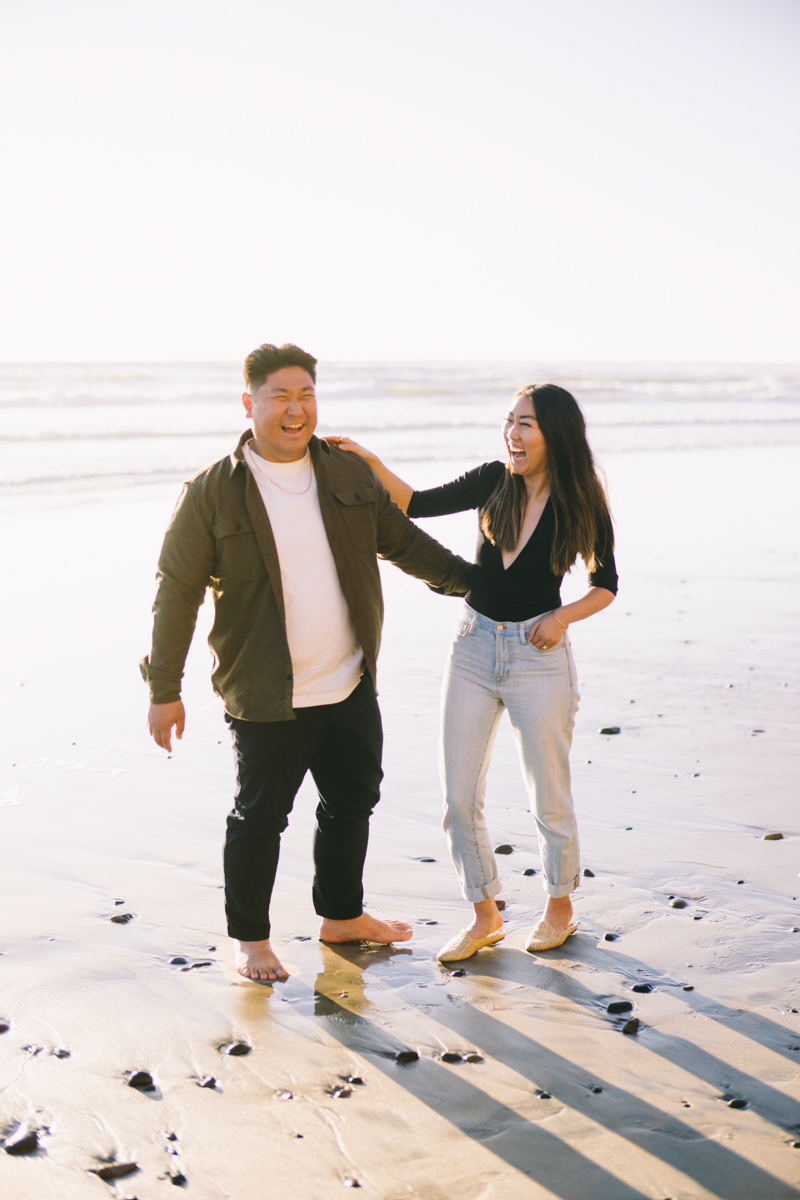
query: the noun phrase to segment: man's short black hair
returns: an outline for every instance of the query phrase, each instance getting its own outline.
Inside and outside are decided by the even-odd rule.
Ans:
[[[296,366],[306,370],[314,382],[316,381],[316,359],[296,345],[289,343],[279,346],[264,343],[246,357],[244,365],[244,378],[249,392],[257,390],[269,376],[285,367]]]

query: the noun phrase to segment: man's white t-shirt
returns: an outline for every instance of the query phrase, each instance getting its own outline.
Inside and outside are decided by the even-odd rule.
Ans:
[[[363,657],[341,587],[319,507],[317,484],[308,450],[303,459],[285,464],[262,459],[245,443],[244,457],[255,479],[268,514],[278,553],[285,608],[287,636],[293,671],[293,707],[308,707],[341,702],[351,694],[361,678]]]

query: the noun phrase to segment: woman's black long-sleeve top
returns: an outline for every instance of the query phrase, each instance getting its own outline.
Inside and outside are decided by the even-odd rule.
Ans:
[[[560,587],[563,576],[555,574],[549,565],[556,518],[549,497],[538,523],[520,553],[507,569],[503,565],[501,548],[494,546],[480,530],[475,561],[482,567],[465,599],[473,609],[494,621],[522,622],[557,608],[561,605]],[[407,511],[410,518],[444,515],[471,509],[481,509],[486,503],[506,468],[501,461],[485,464],[442,486],[413,493]],[[616,593],[618,580],[612,548],[598,546],[596,550],[598,566],[589,576],[590,584]]]

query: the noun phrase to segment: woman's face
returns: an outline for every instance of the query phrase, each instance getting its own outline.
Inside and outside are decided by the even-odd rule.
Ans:
[[[533,404],[529,396],[519,396],[507,415],[504,424],[504,436],[506,443],[511,471],[515,474],[530,477],[541,473],[547,466],[547,447],[535,416]]]

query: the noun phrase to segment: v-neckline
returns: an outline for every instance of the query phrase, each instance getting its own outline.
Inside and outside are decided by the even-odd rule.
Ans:
[[[550,502],[550,496],[549,494],[543,506],[536,523],[523,544],[509,564],[507,566],[503,559],[503,552],[501,548],[500,552],[500,557],[502,569],[506,574],[517,563],[525,551],[541,522],[547,507]]]

